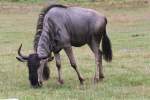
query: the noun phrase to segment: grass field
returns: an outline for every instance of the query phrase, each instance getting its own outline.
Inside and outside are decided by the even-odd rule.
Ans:
[[[81,74],[85,77],[85,85],[81,86],[80,85],[76,74],[70,65],[68,59],[64,53],[64,51],[61,51],[63,77],[65,82],[64,85],[57,85],[57,72],[54,61],[49,64],[51,71],[51,79],[44,83],[43,87],[38,89],[34,89],[30,87],[28,79],[28,71],[26,67],[26,63],[18,62],[15,58],[17,55],[17,50],[20,44],[23,43],[22,51],[26,54],[33,52],[33,39],[35,32],[36,23],[42,4],[30,4],[8,3],[4,3],[0,3],[0,99],[11,98],[17,98],[20,100],[150,100],[150,39],[150,4],[147,2],[140,2],[142,3],[134,2],[126,2],[125,4],[119,3],[112,3],[106,4],[106,2],[88,3],[79,4],[77,3],[67,5],[76,5],[84,7],[92,8],[106,15],[108,19],[108,25],[107,29],[110,38],[112,42],[113,52],[113,59],[112,63],[107,63],[103,60],[103,64],[105,77],[104,81],[100,82],[97,84],[93,84],[93,78],[95,70],[95,64],[93,55],[89,48],[86,46],[79,48],[74,48],[75,57],[76,57]]]

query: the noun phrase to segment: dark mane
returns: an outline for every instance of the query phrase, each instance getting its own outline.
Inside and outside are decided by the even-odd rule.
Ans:
[[[38,44],[43,28],[43,24],[44,18],[46,14],[50,9],[54,7],[67,8],[66,6],[57,4],[55,5],[51,5],[47,7],[44,8],[39,15],[38,21],[37,22],[36,33],[34,39],[34,50],[36,53]]]

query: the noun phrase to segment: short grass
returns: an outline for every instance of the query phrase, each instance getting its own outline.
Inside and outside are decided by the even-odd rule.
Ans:
[[[36,21],[38,17],[38,14],[43,5],[39,5],[31,4],[30,5],[14,3],[0,3],[0,99],[11,98],[19,98],[19,100],[150,100],[150,39],[150,6],[148,3],[140,4],[135,4],[127,3],[123,5],[122,3],[118,5],[116,4],[106,4],[106,2],[98,3],[68,4],[69,5],[78,5],[83,7],[87,7],[95,9],[100,12],[104,13],[108,18],[108,25],[107,29],[110,38],[112,42],[113,52],[113,59],[112,63],[107,63],[103,60],[103,64],[105,77],[104,81],[100,82],[97,84],[93,84],[93,78],[95,70],[95,65],[94,58],[92,53],[86,45],[80,48],[74,48],[75,57],[76,57],[81,74],[85,77],[85,84],[82,86],[80,86],[77,76],[73,69],[72,69],[66,56],[63,50],[61,52],[63,77],[65,82],[64,85],[57,84],[57,72],[54,61],[49,64],[51,71],[51,79],[44,83],[43,87],[38,89],[34,89],[30,87],[28,79],[28,71],[26,67],[26,63],[18,62],[15,58],[17,55],[17,50],[20,44],[23,43],[23,47],[22,50],[24,54],[28,54],[33,52],[33,38],[35,33]]]

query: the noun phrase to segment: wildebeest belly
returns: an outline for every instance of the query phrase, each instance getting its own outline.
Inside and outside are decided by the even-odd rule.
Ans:
[[[72,32],[74,33],[64,33],[66,34],[65,36],[63,32],[63,34],[61,34],[58,41],[58,45],[62,48],[70,45],[77,47],[79,47],[87,43],[90,37],[88,33],[87,34],[85,33],[76,33]]]
[[[89,38],[88,34],[83,34],[77,35],[79,34],[73,34],[71,40],[71,45],[77,47],[79,47],[87,43],[89,39],[87,38]]]
[[[78,47],[83,45],[87,43],[91,34],[92,34],[90,31],[88,23],[88,21],[79,19],[77,20],[73,19],[75,20],[70,21],[73,23],[69,26],[71,30],[72,31],[68,34],[70,34],[70,38],[72,46],[74,46]]]

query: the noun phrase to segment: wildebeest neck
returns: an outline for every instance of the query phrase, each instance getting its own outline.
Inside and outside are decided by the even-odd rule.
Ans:
[[[39,57],[44,57],[49,55],[50,51],[50,47],[49,43],[50,43],[49,37],[47,33],[43,32],[40,38],[37,49],[37,53]]]

